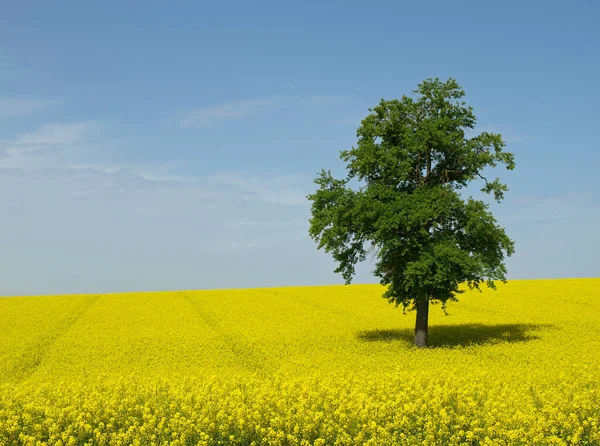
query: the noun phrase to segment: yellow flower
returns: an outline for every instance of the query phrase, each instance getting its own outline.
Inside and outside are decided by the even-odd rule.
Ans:
[[[290,288],[10,298],[0,300],[0,444],[107,445],[157,444],[264,444],[283,445],[427,444],[476,442],[489,445],[536,444],[591,444],[600,443],[600,382],[599,341],[590,336],[600,313],[600,279],[512,281],[493,292],[465,292],[457,304],[449,304],[449,318],[437,306],[430,309],[430,350],[416,350],[410,345],[414,314],[405,317],[380,298],[382,287],[373,285]]]

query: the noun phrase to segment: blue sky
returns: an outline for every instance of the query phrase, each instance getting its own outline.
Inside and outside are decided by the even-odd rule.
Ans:
[[[517,162],[514,172],[497,172],[511,187],[504,202],[491,208],[516,244],[516,253],[508,260],[509,278],[600,277],[600,198],[598,125],[600,94],[599,2],[279,2],[3,2],[0,32],[0,295],[308,285],[342,283],[329,256],[318,250],[307,233],[310,206],[304,196],[314,190],[312,180],[321,167],[344,174],[338,151],[352,147],[360,121],[381,98],[391,99],[410,93],[425,77],[456,78],[478,117],[478,129],[502,133]],[[368,262],[357,270],[357,283],[376,282]]]

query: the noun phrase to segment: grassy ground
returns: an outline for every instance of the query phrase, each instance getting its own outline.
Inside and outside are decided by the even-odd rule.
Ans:
[[[418,350],[411,347],[415,313],[404,315],[380,297],[383,287],[370,285],[95,295],[14,297],[0,300],[0,444],[252,444],[593,444],[600,442],[600,279],[512,281],[495,291],[467,292],[448,307],[449,317],[437,305],[430,310],[430,350]]]

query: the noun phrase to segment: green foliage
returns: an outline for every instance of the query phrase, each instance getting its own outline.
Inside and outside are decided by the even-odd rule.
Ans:
[[[335,271],[341,273],[347,283],[351,282],[357,262],[365,260],[369,252],[376,251],[378,259],[374,273],[388,289],[384,297],[397,305],[413,308],[417,301],[426,299],[444,304],[460,293],[459,284],[466,282],[472,290],[484,282],[494,288],[494,280],[506,281],[503,260],[514,252],[514,243],[499,226],[485,203],[471,198],[463,199],[459,191],[475,180],[484,181],[482,191],[501,201],[508,188],[497,178],[489,181],[481,174],[485,168],[503,164],[511,171],[514,167],[514,155],[503,151],[504,145],[501,135],[485,132],[469,138],[466,132],[475,127],[476,119],[472,108],[461,101],[465,91],[452,79],[443,82],[436,78],[419,83],[415,98],[404,96],[399,100],[382,100],[361,123],[357,131],[357,146],[340,154],[347,167],[347,178],[335,179],[329,171],[323,170],[315,180],[319,190],[307,197],[312,203],[309,233],[321,249],[331,253],[338,265]],[[352,179],[359,181],[356,189],[348,186]]]

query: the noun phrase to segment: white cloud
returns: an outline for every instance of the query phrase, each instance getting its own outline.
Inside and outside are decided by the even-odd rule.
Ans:
[[[509,197],[503,204],[492,204],[492,210],[501,226],[505,227],[508,236],[515,241],[515,254],[507,260],[508,277],[518,279],[562,277],[597,277],[600,273],[600,239],[597,235],[597,223],[600,219],[600,203],[596,197],[574,192],[552,196],[531,196]]]
[[[335,266],[330,256],[318,250],[308,235],[309,203],[304,196],[315,188],[311,178],[300,175],[256,175],[232,171],[192,177],[171,174],[170,165],[121,165],[97,155],[105,137],[96,122],[47,125],[0,142],[0,243],[2,249],[0,295],[159,290],[167,289],[221,288],[342,283],[342,278],[332,272]],[[598,275],[600,245],[596,226],[600,216],[600,207],[593,197],[571,194],[559,197],[525,197],[499,206],[498,221],[516,241],[516,254],[508,260],[509,278]],[[357,283],[376,282],[370,272],[372,265],[366,264],[358,267]]]
[[[304,104],[318,106],[324,106],[336,104],[346,100],[347,96],[325,95],[280,95],[271,97],[259,99],[232,101],[217,105],[197,108],[189,111],[181,115],[178,119],[180,127],[197,128],[203,128],[210,127],[228,120],[239,119],[257,114],[266,109],[292,104]]]
[[[512,143],[517,143],[529,141],[533,139],[529,136],[522,134],[510,126],[484,125],[478,125],[475,129],[467,133],[466,137],[472,137],[481,133],[481,132],[496,133],[500,133],[505,143],[511,144]]]
[[[182,116],[179,122],[182,127],[201,128],[209,127],[226,120],[237,119],[247,116],[258,111],[263,108],[273,106],[275,102],[274,99],[259,99],[255,100],[235,101],[219,105],[199,108],[189,111]]]
[[[50,124],[0,142],[0,192],[0,207],[3,216],[0,220],[0,267],[4,278],[0,285],[0,295],[107,292],[170,289],[215,288],[341,283],[341,279],[333,273],[334,266],[329,256],[316,250],[308,235],[308,211],[305,198],[308,179],[298,176],[250,176],[233,172],[191,177],[170,174],[169,165],[120,165],[97,155],[106,137],[95,122]]]
[[[293,103],[303,104],[324,106],[329,105],[335,105],[346,102],[350,99],[349,96],[343,95],[313,95],[301,94],[303,95],[287,96],[283,97],[283,100]]]
[[[334,124],[347,126],[351,126],[357,128],[359,127],[363,119],[366,117],[367,113],[366,113],[362,116],[351,116],[338,118],[334,118],[327,121],[331,124]]]
[[[49,100],[25,98],[0,98],[0,118],[3,118],[17,116],[28,114],[38,110],[44,109],[56,104],[57,102],[53,100]]]
[[[210,180],[217,183],[226,184],[236,186],[249,193],[249,199],[259,199],[269,202],[283,204],[291,206],[308,206],[306,195],[311,192],[312,180],[305,176],[299,175],[280,175],[268,178],[264,178],[242,174],[238,172],[219,172],[210,176]]]
[[[593,197],[584,195],[580,193],[572,192],[567,194],[554,196],[521,196],[510,200],[510,204],[513,209],[506,217],[507,221],[518,223],[523,222],[536,222],[540,224],[555,222],[562,220],[574,220],[588,221],[591,219],[600,219],[600,203],[594,202]]]
[[[90,122],[78,122],[67,124],[53,124],[43,125],[34,132],[25,134],[17,137],[13,142],[17,145],[48,145],[81,143],[89,138],[90,131],[94,128],[94,124]]]
[[[0,30],[0,36],[13,36],[29,32],[31,28],[27,26],[18,24],[13,24],[13,25],[6,27],[1,27]]]
[[[21,68],[17,66],[9,60],[4,56],[0,54],[0,76],[10,76],[30,74],[30,71]]]
[[[308,228],[307,221],[306,219],[294,219],[286,221],[260,220],[253,220],[243,219],[241,220],[228,220],[225,224],[226,228],[237,229],[275,228]]]
[[[10,140],[0,140],[0,168],[9,168],[24,169],[58,167],[72,167],[72,163],[76,160],[77,154],[83,151],[88,143],[93,139],[95,130],[99,127],[96,123],[88,122],[79,122],[77,123],[43,125],[33,132],[22,134]]]
[[[131,170],[123,169],[109,173],[93,169],[46,168],[27,171],[16,169],[0,169],[0,190],[12,192],[0,194],[0,209],[4,210],[0,224],[0,267],[4,278],[0,285],[0,295],[130,291],[142,290],[247,287],[329,283],[342,283],[333,272],[334,266],[329,256],[317,250],[307,233],[308,210],[304,207],[263,200],[260,196],[235,185],[216,182],[206,178],[196,178],[190,182],[146,179]],[[285,184],[278,179],[275,184]]]

